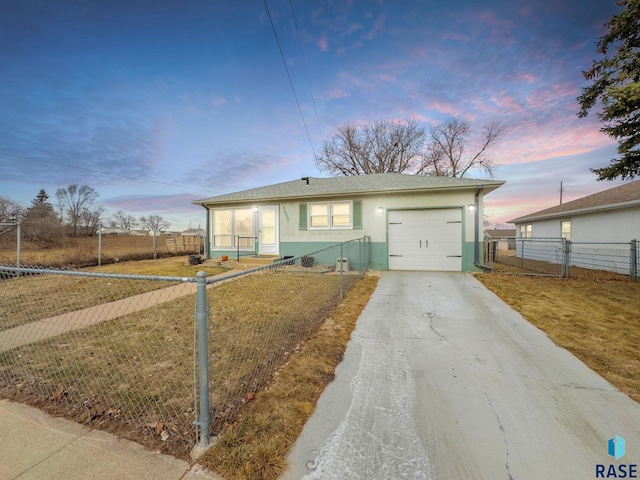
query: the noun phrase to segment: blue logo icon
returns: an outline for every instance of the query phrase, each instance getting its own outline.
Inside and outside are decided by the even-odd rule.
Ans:
[[[608,440],[608,454],[616,459],[622,458],[625,454],[625,439],[615,434],[615,437]]]

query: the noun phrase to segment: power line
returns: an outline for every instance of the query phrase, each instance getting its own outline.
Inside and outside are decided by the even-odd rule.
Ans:
[[[277,44],[289,81],[291,87],[297,104],[306,133],[308,139],[313,153],[314,159],[316,155],[315,151],[305,119],[302,111],[288,67],[283,52],[274,24],[269,8],[267,4],[267,0],[263,0],[272,28]]]
[[[142,179],[138,177],[129,176],[121,174],[93,169],[46,160],[38,159],[31,157],[0,151],[0,155],[42,163],[65,167],[68,168],[106,175],[109,175],[121,178],[133,180],[140,182],[150,183],[179,188],[192,191],[194,190],[192,186],[183,185],[146,179]],[[218,193],[209,191],[205,193]]]
[[[307,66],[306,60],[303,49],[298,27],[297,21],[294,10],[292,0],[289,0],[289,2],[293,19],[299,46],[305,70],[305,73],[313,106],[317,125],[321,137],[324,142],[324,138],[320,124],[319,118],[313,93]]]

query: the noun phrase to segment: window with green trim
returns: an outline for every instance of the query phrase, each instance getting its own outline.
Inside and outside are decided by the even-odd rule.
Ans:
[[[352,228],[353,222],[353,205],[351,201],[344,201],[342,202],[320,202],[308,204],[308,227],[310,230],[317,229],[348,229]]]

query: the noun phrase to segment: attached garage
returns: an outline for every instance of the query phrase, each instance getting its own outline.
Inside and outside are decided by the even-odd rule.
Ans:
[[[445,209],[397,210],[388,212],[388,232],[389,270],[417,270],[462,271],[462,208],[447,208]]]

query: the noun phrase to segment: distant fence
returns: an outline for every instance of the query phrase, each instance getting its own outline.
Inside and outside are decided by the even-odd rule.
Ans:
[[[370,239],[366,237],[293,258],[283,258],[270,265],[208,278],[200,274],[195,278],[157,277],[0,265],[0,397],[15,399],[99,428],[109,429],[155,449],[186,458],[196,442],[205,447],[211,437],[233,422],[240,410],[273,378],[354,283],[366,272],[370,263]]]
[[[61,227],[54,229],[47,229],[36,222],[13,222],[0,223],[0,264],[19,266],[32,265],[53,267],[86,266],[123,261],[154,258],[154,235],[107,234],[100,232],[94,236],[68,236]],[[163,256],[197,252],[197,236],[184,236],[187,238],[173,251],[169,251],[164,241],[167,236],[157,236],[156,254]],[[201,239],[201,253],[205,240]]]
[[[634,239],[628,242],[574,242],[561,238],[518,238],[513,237],[499,239],[485,238],[485,264],[492,266],[496,264],[510,269],[515,272],[519,271],[565,277],[571,276],[571,267],[592,270],[610,272],[628,276],[633,280],[637,279],[640,260],[640,242]]]
[[[199,254],[204,252],[204,237],[199,235],[183,235],[179,236],[170,236],[165,239],[165,242],[167,249],[170,253],[178,253],[182,252],[187,253],[197,253]]]

